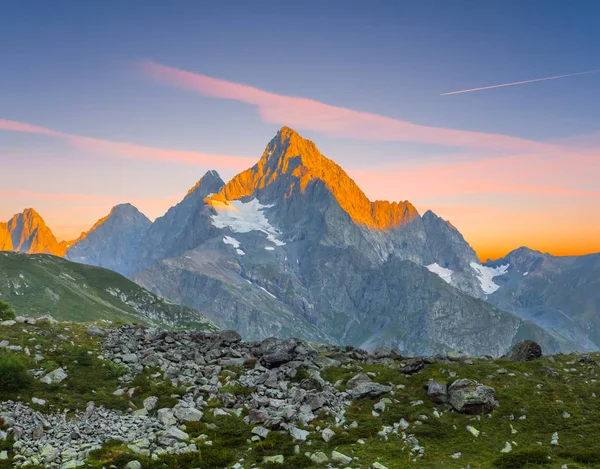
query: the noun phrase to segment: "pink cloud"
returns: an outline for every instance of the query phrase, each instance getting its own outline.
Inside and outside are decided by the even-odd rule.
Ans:
[[[235,156],[210,154],[198,152],[148,147],[146,146],[112,141],[75,135],[20,122],[0,119],[0,130],[40,134],[60,138],[79,148],[89,151],[122,158],[146,160],[161,161],[223,169],[243,170],[253,165],[255,161],[251,158]]]
[[[559,145],[534,141],[505,135],[434,127],[416,124],[406,121],[331,105],[305,98],[279,95],[246,85],[226,81],[166,66],[150,61],[142,61],[141,66],[142,71],[154,80],[208,96],[218,98],[235,100],[257,106],[260,116],[267,122],[321,133],[333,137],[337,137],[381,141],[404,141],[493,150],[551,154],[564,154],[569,149]]]

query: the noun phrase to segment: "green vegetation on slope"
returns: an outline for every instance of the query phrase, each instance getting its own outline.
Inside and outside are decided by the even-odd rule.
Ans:
[[[86,322],[91,321],[106,320],[128,323],[138,322],[163,325],[167,327],[184,327],[189,326],[201,329],[214,329],[213,325],[199,313],[189,308],[172,303],[145,290],[119,274],[106,269],[71,262],[61,258],[44,254],[28,255],[10,252],[0,252],[0,297],[10,303],[18,315],[38,317],[49,313],[58,320]]]
[[[4,321],[5,320],[9,320],[14,319],[15,315],[15,313],[13,309],[5,302],[1,300],[0,301],[0,320]]]

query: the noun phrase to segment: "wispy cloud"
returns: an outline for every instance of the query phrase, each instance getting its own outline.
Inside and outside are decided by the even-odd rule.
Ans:
[[[593,71],[588,71],[569,74],[547,77],[527,80],[487,86],[469,89],[462,90],[443,93],[440,96],[454,95],[459,94],[472,92],[492,89],[506,87],[539,82],[583,75],[596,73],[600,73],[600,70],[591,70]]]
[[[261,117],[269,123],[292,126],[298,130],[308,130],[335,137],[380,141],[391,141],[414,142],[500,151],[534,152],[549,154],[563,154],[568,150],[560,145],[534,141],[506,135],[427,126],[379,115],[326,104],[318,101],[297,97],[280,95],[246,85],[218,79],[174,68],[150,61],[143,61],[140,66],[142,71],[153,80],[211,97],[241,101],[256,106]]]
[[[0,119],[0,130],[38,134],[59,138],[78,148],[109,156],[131,159],[161,161],[221,169],[241,170],[250,167],[256,161],[252,158],[224,155],[210,154],[198,152],[149,147],[141,145],[118,142],[76,135],[62,132],[42,127],[15,121]]]
[[[74,202],[88,204],[111,204],[115,205],[121,203],[143,204],[150,203],[166,204],[176,202],[180,200],[181,196],[169,196],[144,198],[134,197],[132,198],[121,196],[85,194],[79,193],[66,193],[44,192],[20,190],[0,190],[0,197],[2,198],[32,200],[45,200],[67,202]]]

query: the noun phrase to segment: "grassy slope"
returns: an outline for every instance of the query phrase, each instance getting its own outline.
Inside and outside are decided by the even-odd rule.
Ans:
[[[0,297],[10,304],[18,315],[39,316],[50,313],[56,319],[68,321],[96,321],[101,319],[124,322],[140,322],[140,314],[135,308],[121,299],[121,294],[142,307],[145,311],[160,310],[168,316],[183,318],[197,314],[188,308],[175,304],[149,293],[123,276],[106,269],[75,263],[49,255],[27,255],[10,252],[0,252]]]
[[[394,402],[378,417],[371,415],[376,400],[355,401],[347,412],[347,422],[358,421],[358,428],[345,430],[335,428],[337,435],[327,444],[321,438],[317,426],[324,427],[331,423],[326,419],[313,422],[310,444],[301,444],[301,455],[294,455],[294,444],[286,433],[271,432],[265,441],[248,443],[251,428],[235,417],[214,417],[207,411],[201,423],[189,424],[186,430],[193,438],[205,433],[214,444],[210,448],[198,443],[202,453],[151,461],[129,453],[125,445],[115,442],[94,453],[87,467],[122,467],[132,459],[140,460],[145,468],[188,467],[216,468],[229,467],[243,457],[245,469],[255,462],[261,467],[283,467],[261,464],[265,455],[284,454],[286,459],[284,467],[327,467],[314,465],[303,453],[321,451],[329,455],[334,449],[359,459],[346,467],[366,469],[377,460],[391,469],[412,468],[457,469],[469,466],[473,469],[514,468],[559,468],[565,463],[569,469],[600,468],[600,450],[597,443],[600,432],[600,398],[593,397],[594,392],[600,395],[597,379],[598,364],[580,362],[576,355],[557,355],[553,364],[547,356],[535,362],[519,363],[500,360],[489,361],[477,360],[472,364],[433,365],[411,377],[402,376],[395,365],[362,365],[364,372],[373,372],[377,382],[406,386],[390,397]],[[100,353],[99,339],[86,336],[84,324],[20,325],[1,329],[0,333],[13,344],[25,346],[40,345],[39,351],[47,358],[40,365],[52,369],[58,364],[67,368],[69,378],[59,386],[51,387],[35,382],[22,391],[10,393],[0,391],[0,400],[20,398],[28,403],[33,396],[47,398],[51,410],[84,409],[89,399],[100,405],[123,409],[131,406],[127,398],[111,395],[118,385],[119,368],[96,357]],[[449,412],[428,400],[423,387],[431,377],[443,382],[451,381],[447,374],[453,370],[458,378],[472,378],[495,387],[500,407],[488,416],[472,416]],[[174,405],[178,390],[169,384],[149,380],[149,371],[136,379],[133,405],[139,407],[146,396],[155,395],[162,399],[158,407]],[[412,424],[407,433],[414,434],[425,448],[425,456],[411,462],[398,436],[390,435],[387,442],[377,434],[383,426],[399,422],[402,417]],[[358,371],[358,367],[331,368],[322,373],[323,378],[333,383],[341,379],[343,384]],[[512,454],[504,455],[500,452],[507,441],[514,442]],[[476,438],[465,430],[468,424],[483,432]],[[550,438],[555,431],[559,433],[559,447],[550,446]],[[541,370],[544,365],[553,367],[560,372],[556,377]],[[32,358],[19,354],[29,367],[35,367]],[[444,414],[438,419],[433,414],[435,407]],[[414,400],[424,400],[424,405],[411,406]],[[455,460],[449,456],[460,451],[462,456]],[[600,354],[592,354],[591,358],[600,363]],[[215,423],[219,428],[210,430],[208,423]],[[0,469],[11,467],[0,461]],[[567,411],[571,416],[564,419],[562,411]],[[500,368],[506,369],[505,375],[497,373]],[[518,433],[512,435],[510,423]],[[229,392],[249,392],[241,389]],[[221,407],[216,400],[211,405]],[[364,440],[364,445],[356,443],[360,439]],[[421,419],[422,425],[414,424]]]

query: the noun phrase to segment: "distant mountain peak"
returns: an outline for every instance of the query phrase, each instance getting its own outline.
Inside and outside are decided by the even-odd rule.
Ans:
[[[64,255],[65,249],[63,244],[59,243],[38,212],[32,208],[26,208],[20,213],[16,214],[5,224],[0,228],[0,247],[5,250],[14,250],[19,252],[32,253],[45,253],[60,256]]]
[[[375,201],[371,202],[356,184],[339,165],[322,155],[313,142],[300,136],[295,130],[284,126],[267,145],[261,159],[251,168],[239,174],[226,184],[212,199],[222,202],[227,202],[249,196],[259,197],[267,187],[274,183],[284,184],[278,198],[284,197],[298,189],[303,193],[310,182],[321,181],[333,195],[340,205],[357,224],[364,225],[374,229],[385,230],[396,228],[410,221],[419,215],[416,208],[407,201],[399,202]]]
[[[216,170],[208,170],[200,179],[187,193],[188,196],[194,193],[200,193],[202,197],[206,197],[210,194],[213,194],[218,192],[225,184],[224,182]]]

